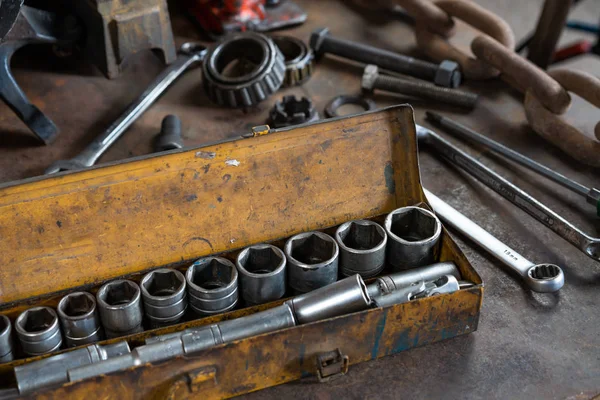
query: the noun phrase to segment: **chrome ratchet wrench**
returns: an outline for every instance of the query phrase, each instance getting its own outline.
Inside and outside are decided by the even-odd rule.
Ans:
[[[181,75],[193,66],[202,62],[207,52],[207,48],[200,44],[189,42],[183,44],[180,48],[177,60],[160,73],[145,91],[126,109],[124,113],[105,130],[101,135],[96,138],[79,154],[69,160],[60,160],[53,163],[45,170],[45,175],[65,171],[84,169],[93,165],[116,140],[120,138],[123,134]]]
[[[511,248],[496,238],[462,214],[429,191],[424,189],[426,196],[434,211],[442,221],[446,223],[484,249],[500,261],[519,274],[531,290],[538,292],[555,292],[561,289],[564,284],[564,275],[562,270],[559,266],[552,264],[535,264],[528,260]]]
[[[433,148],[451,162],[469,173],[514,204],[526,212],[594,260],[600,261],[600,238],[591,237],[524,191],[481,163],[471,156],[456,147],[429,129],[416,125],[417,134],[419,142]]]

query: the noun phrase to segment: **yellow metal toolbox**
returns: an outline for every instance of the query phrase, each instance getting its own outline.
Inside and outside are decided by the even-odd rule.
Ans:
[[[149,270],[164,266],[184,269],[199,257],[219,253],[230,258],[247,245],[270,241],[278,246],[286,238],[297,233],[315,230],[328,230],[353,219],[380,219],[395,208],[427,202],[420,183],[416,135],[412,109],[408,106],[396,106],[377,111],[296,127],[195,149],[150,156],[82,171],[26,181],[0,188],[0,312],[14,320],[22,310],[39,304],[55,307],[62,295],[75,289],[95,292],[102,283],[124,276],[137,281]],[[427,298],[385,308],[376,308],[216,346],[191,357],[181,357],[36,392],[39,398],[181,398],[192,397],[204,399],[234,396],[316,374],[316,356],[339,349],[351,365],[470,332],[477,328],[483,293],[482,280],[444,229],[440,261],[455,261],[464,279],[477,285],[454,293]],[[235,310],[225,314],[199,319],[103,342],[127,339],[131,347],[143,344],[146,337],[242,316],[281,304],[283,300],[263,305]],[[0,380],[5,388],[14,383],[13,367],[42,357],[30,357],[0,365]]]

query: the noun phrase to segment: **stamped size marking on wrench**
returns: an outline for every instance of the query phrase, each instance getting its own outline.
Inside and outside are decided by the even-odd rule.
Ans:
[[[521,189],[455,146],[427,128],[417,125],[417,135],[420,142],[433,148],[454,164],[461,167],[518,207],[526,212],[594,260],[600,261],[600,238],[591,237]]]
[[[152,104],[185,72],[193,66],[202,62],[207,52],[207,47],[194,43],[186,43],[181,46],[177,60],[163,71],[151,84],[125,111],[121,116],[79,154],[70,160],[58,160],[45,170],[45,174],[51,174],[64,171],[84,169],[93,165],[100,157]]]
[[[533,291],[540,292],[554,292],[560,290],[564,284],[564,275],[561,268],[553,264],[535,264],[525,258],[476,224],[458,211],[430,192],[425,189],[425,194],[435,213],[445,222],[457,230],[490,253],[521,276],[525,282]]]

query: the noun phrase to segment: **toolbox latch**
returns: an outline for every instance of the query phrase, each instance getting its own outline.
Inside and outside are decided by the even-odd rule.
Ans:
[[[319,382],[326,382],[339,377],[347,373],[349,364],[349,357],[341,352],[339,348],[335,349],[335,350],[318,354],[316,359],[317,363],[317,375]]]
[[[215,365],[211,365],[192,370],[185,373],[177,379],[171,387],[166,398],[170,400],[173,400],[181,398],[186,394],[194,393],[214,387],[218,384],[217,377],[217,368]]]
[[[270,133],[270,127],[267,125],[262,125],[258,126],[252,127],[252,135],[253,137],[262,136]]]

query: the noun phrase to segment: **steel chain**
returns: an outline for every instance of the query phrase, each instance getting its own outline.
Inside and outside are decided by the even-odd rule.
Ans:
[[[563,69],[547,73],[514,52],[514,35],[511,28],[503,19],[473,2],[462,0],[395,0],[395,2],[407,10],[416,20],[415,32],[418,45],[428,56],[437,61],[452,59],[460,64],[466,77],[472,79],[487,79],[500,75],[509,84],[525,94],[524,105],[528,122],[537,133],[573,157],[591,166],[600,167],[600,121],[595,127],[596,140],[588,137],[576,128],[566,122],[560,115],[568,110],[571,100],[568,90],[579,95],[600,109],[600,79],[588,74],[576,71]],[[485,34],[476,37],[471,43],[471,49],[476,58],[470,57],[446,41],[454,32],[454,18],[459,18]]]

